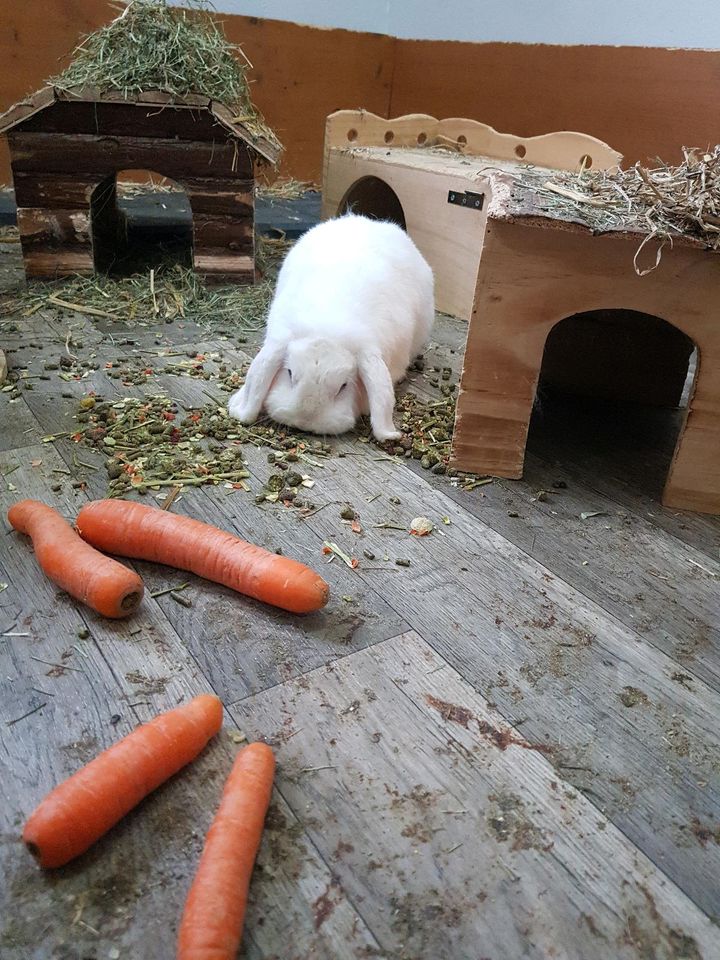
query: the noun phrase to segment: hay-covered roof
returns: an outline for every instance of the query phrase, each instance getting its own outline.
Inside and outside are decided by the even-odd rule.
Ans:
[[[186,0],[190,10],[168,7],[166,0],[129,0],[121,15],[104,27],[87,36],[76,49],[72,62],[62,73],[48,81],[49,86],[0,117],[0,133],[57,99],[124,100],[133,103],[172,103],[189,106],[206,105],[220,122],[258,148],[259,153],[275,163],[282,149],[281,144],[251,100],[247,76],[248,62],[239,47],[232,45],[209,12],[205,0]]]
[[[529,167],[519,167],[513,172],[510,193],[503,198],[504,212],[510,216],[536,216],[580,224],[595,233],[634,233],[663,242],[684,241],[720,252],[720,144],[709,150],[684,148],[682,162],[674,167],[659,160],[647,167],[638,163],[628,169],[586,170],[580,172],[550,171]]]

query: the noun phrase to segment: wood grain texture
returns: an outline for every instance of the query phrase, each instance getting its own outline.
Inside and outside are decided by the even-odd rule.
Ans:
[[[29,252],[36,248],[48,250],[57,247],[90,248],[90,224],[87,209],[60,209],[56,208],[49,210],[37,207],[19,207],[17,213],[17,223],[24,252]]]
[[[180,178],[184,175],[199,177],[214,177],[247,180],[249,170],[245,148],[241,144],[224,142],[220,144],[203,141],[178,141],[149,137],[107,137],[83,134],[23,133],[9,133],[13,169],[22,172],[31,172],[88,175],[95,176],[100,180],[121,170],[151,170],[173,178]]]
[[[98,181],[95,175],[78,176],[71,173],[61,174],[54,174],[46,171],[25,173],[18,171],[14,174],[13,183],[17,207],[42,208],[48,210],[58,208],[87,209],[93,192]]]
[[[9,582],[0,616],[0,631],[24,634],[1,642],[2,687],[0,732],[7,764],[14,771],[7,784],[2,829],[7,839],[18,835],[24,817],[49,789],[141,721],[211,688],[152,599],[147,597],[141,613],[129,623],[108,623],[64,596],[39,572],[30,547],[14,533],[0,542],[0,575]],[[10,960],[56,960],[59,949],[94,954],[101,943],[105,952],[133,950],[141,940],[144,960],[167,960],[174,955],[174,939],[183,903],[202,844],[237,747],[226,729],[188,769],[158,790],[74,864],[48,875],[41,872],[19,842],[3,844],[3,916],[0,938],[3,958]],[[350,904],[345,904],[319,930],[308,904],[316,901],[332,884],[332,875],[281,796],[275,795],[254,878],[246,925],[246,956],[272,958],[280,942],[272,918],[280,912],[293,931],[293,953],[284,957],[362,955],[376,949],[376,941]],[[59,497],[50,490],[53,467],[63,463],[47,444],[22,452],[18,470],[12,472],[24,494],[58,506],[65,515],[73,516],[87,496],[78,490]],[[18,462],[17,452],[0,456],[0,471]],[[17,495],[5,489],[0,494],[1,514]],[[43,461],[39,469],[29,466],[32,459]],[[90,632],[86,639],[77,635],[83,628]],[[38,616],[38,604],[50,614]],[[17,719],[39,706],[31,716]]]
[[[665,255],[658,269],[639,279],[632,266],[637,247],[635,239],[592,236],[583,230],[554,230],[490,220],[487,227],[477,281],[477,293],[469,330],[456,417],[453,457],[458,468],[513,478],[521,476],[527,431],[541,367],[544,346],[550,330],[563,318],[588,311],[611,309],[633,310],[661,317],[687,335],[699,349],[700,362],[685,426],[680,435],[663,496],[666,505],[712,513],[720,512],[720,333],[715,308],[720,280],[714,254],[680,247]]]
[[[412,567],[397,574],[391,569],[364,572],[362,559],[357,575],[371,585],[467,679],[498,705],[508,720],[524,720],[522,734],[533,743],[551,745],[560,774],[597,797],[599,805],[650,857],[657,858],[685,890],[717,915],[720,907],[706,884],[714,869],[715,850],[702,869],[695,850],[686,848],[680,824],[689,825],[708,799],[704,787],[687,794],[687,784],[717,777],[712,759],[714,734],[705,739],[710,714],[703,708],[688,742],[703,743],[685,773],[666,775],[681,760],[675,750],[681,730],[668,734],[674,714],[690,717],[688,708],[669,705],[686,694],[670,676],[678,671],[673,659],[656,648],[663,636],[652,630],[642,639],[634,627],[638,596],[624,608],[624,624],[517,550],[506,552],[505,542],[480,523],[471,523],[438,491],[430,495],[426,483],[399,465],[379,464],[370,478],[343,464],[323,478],[331,497],[349,488],[351,475],[364,533],[361,549],[325,510],[306,521],[328,538],[349,552],[367,549],[382,558],[411,557]],[[417,512],[435,520],[450,515],[452,523],[434,538],[419,540],[375,525],[407,525]],[[720,642],[715,625],[720,619],[717,599],[706,597],[705,630],[696,623],[686,633],[694,639],[699,630],[716,651]],[[630,716],[621,699],[625,686],[648,691],[649,710]],[[652,796],[666,795],[676,774],[683,780],[682,797],[656,807]],[[589,732],[596,722],[584,717],[585,707],[602,712],[603,737],[599,742]],[[365,505],[362,501],[385,487],[401,499],[401,506],[390,506],[385,497]],[[696,578],[678,563],[678,575],[691,586]],[[637,725],[650,721],[655,732],[630,732]],[[678,598],[671,590],[664,609],[671,611]],[[695,656],[685,659],[688,675],[694,675]],[[658,748],[663,757],[650,761],[644,755]],[[552,565],[557,566],[563,547],[556,545]],[[573,723],[567,724],[568,703],[572,703]],[[701,869],[706,870],[706,882],[696,883]],[[652,814],[640,812],[647,801],[653,808]],[[679,838],[669,851],[668,835]],[[577,775],[562,766],[582,768]],[[649,786],[655,770],[660,780]],[[673,810],[663,829],[658,825]],[[708,688],[706,706],[714,699]],[[697,583],[704,594],[707,581]],[[611,747],[622,740],[622,751]]]
[[[582,796],[565,785],[541,753],[521,746],[528,744],[432,648],[414,634],[407,634],[255,697],[235,708],[248,732],[274,741],[280,761],[278,787],[294,808],[306,810],[303,819],[322,855],[333,862],[334,886],[328,892],[329,910],[349,900],[370,918],[386,955],[418,958],[490,956],[499,960],[592,957],[636,958],[643,948],[658,957],[680,956],[675,945],[681,941],[688,956],[711,956],[717,938],[712,923]]]
[[[228,703],[373,643],[401,633],[408,624],[371,590],[358,590],[356,577],[341,564],[326,566],[319,535],[281,505],[269,505],[247,512],[247,493],[219,490],[201,490],[176,502],[175,512],[188,513],[273,551],[277,548],[320,571],[331,585],[331,601],[328,609],[305,617],[295,617],[240,596],[234,592],[186,574],[148,564],[137,564],[151,592],[188,580],[192,583],[187,594],[194,606],[185,609],[167,596],[156,601],[207,675],[212,675],[214,688]],[[45,434],[66,432],[74,423],[66,405],[56,404],[49,386],[43,381],[26,397]],[[203,406],[207,401],[205,381],[166,375],[156,378],[156,387],[186,406]],[[100,369],[82,383],[70,385],[79,398],[92,389],[105,396],[143,395],[142,388],[120,386]],[[264,452],[247,449],[252,488],[258,492],[272,471]],[[98,498],[106,494],[104,473],[87,473],[88,495]],[[54,445],[70,467],[78,451],[75,444],[61,437]],[[83,459],[101,465],[102,458],[83,450]],[[211,354],[214,344],[205,343],[202,349]],[[350,604],[342,597],[353,596]]]
[[[55,133],[106,136],[162,137],[179,138],[194,141],[215,141],[223,144],[228,138],[228,130],[216,121],[207,109],[171,106],[164,107],[117,103],[63,102],[55,103],[21,123],[23,133]]]
[[[519,160],[536,166],[577,171],[591,166],[597,169],[613,169],[622,161],[622,155],[607,144],[586,133],[568,131],[546,132],[536,137],[520,137],[513,134],[500,132],[487,124],[460,116],[439,120],[426,114],[411,114],[385,119],[364,109],[340,111],[328,117],[325,132],[325,155],[329,149],[346,147],[350,145],[395,148],[426,146],[455,150],[459,156],[476,155],[514,161]]]
[[[327,538],[361,560],[356,571],[335,560],[322,568],[335,597],[323,620],[301,622],[167,568],[139,564],[150,591],[190,579],[188,609],[164,595],[147,601],[129,624],[108,624],[62,596],[40,575],[27,542],[11,533],[0,542],[0,630],[31,635],[0,638],[1,735],[11,761],[2,820],[4,885],[0,953],[12,960],[142,953],[143,960],[172,960],[175,924],[200,844],[235,749],[230,730],[277,739],[278,785],[253,888],[243,953],[253,960],[474,957],[604,957],[713,960],[720,866],[717,745],[719,520],[662,509],[650,496],[672,447],[672,414],[657,408],[636,423],[583,419],[576,401],[563,417],[552,404],[532,427],[526,479],[463,491],[411,464],[376,460],[378,449],[351,437],[331,441],[339,456],[306,467],[317,483],[307,495],[323,510],[304,521],[291,509],[253,502],[272,470],[264,451],[247,448],[250,494],[219,487],[185,492],[173,506],[314,564]],[[14,373],[29,377],[17,402],[0,392],[0,424],[11,422],[12,448],[0,457],[0,511],[19,494],[42,497],[72,516],[86,497],[104,493],[103,454],[63,438],[41,445],[42,434],[74,430],[77,401],[91,389],[108,398],[168,393],[186,406],[205,404],[216,384],[159,372],[179,359],[161,353],[206,352],[208,369],[244,364],[230,323],[225,341],[186,321],[145,327],[41,311],[2,335]],[[46,879],[13,843],[22,815],[44,788],[99,746],[129,726],[201,688],[220,691],[228,705],[227,729],[195,765],[155,794],[75,867]],[[425,365],[459,368],[466,325],[439,317]],[[64,353],[68,330],[84,345],[70,348],[101,365],[83,380],[63,382],[43,368]],[[135,355],[159,370],[146,384],[124,385],[103,367]],[[404,531],[418,513],[431,517],[439,529],[420,541]],[[354,533],[338,514],[348,497],[359,512],[363,533]],[[410,388],[435,397],[437,389],[415,372]],[[85,671],[59,673],[27,654]],[[70,486],[77,475],[88,484],[83,494]],[[10,256],[0,250],[0,283]],[[608,513],[582,521],[583,509]]]

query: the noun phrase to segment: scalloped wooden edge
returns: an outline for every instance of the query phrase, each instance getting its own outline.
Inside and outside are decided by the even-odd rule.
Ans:
[[[499,132],[490,126],[475,120],[464,118],[450,118],[439,120],[429,115],[411,114],[387,120],[365,110],[342,110],[330,114],[326,119],[325,142],[326,161],[329,149],[363,146],[411,147],[426,146],[446,146],[461,155],[478,155],[504,160],[527,163],[543,167],[575,171],[590,166],[594,169],[609,169],[619,166],[623,158],[621,154],[602,141],[590,135],[571,131],[563,131],[525,138]]]

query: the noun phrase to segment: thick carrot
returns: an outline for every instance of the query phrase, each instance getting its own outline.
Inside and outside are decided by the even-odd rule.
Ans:
[[[184,705],[164,713],[138,728],[95,758],[48,794],[28,819],[23,832],[24,842],[43,867],[50,868],[62,866],[85,851],[146,796],[198,755],[222,725],[222,703],[214,695],[200,695]]]
[[[80,536],[95,547],[108,553],[161,563],[194,573],[209,580],[222,584],[246,595],[295,613],[306,613],[323,607],[328,601],[329,587],[321,577],[303,564],[246,542],[227,532],[197,520],[133,502],[121,500],[98,500],[82,506],[76,524]]]
[[[241,940],[248,892],[254,863],[260,845],[265,817],[270,800],[274,770],[274,760],[272,749],[260,742],[248,745],[238,754],[225,786],[219,809],[208,832],[199,865],[185,905],[180,927],[176,960],[234,960]]]
[[[38,501],[27,499],[14,504],[8,511],[8,520],[16,530],[31,537],[38,562],[46,575],[70,595],[107,617],[120,618],[127,616],[139,607],[145,588],[139,575],[115,560],[104,556],[81,539],[66,520],[54,509]]]

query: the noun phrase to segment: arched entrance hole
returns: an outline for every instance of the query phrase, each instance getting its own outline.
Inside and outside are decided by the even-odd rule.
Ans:
[[[406,222],[402,206],[397,195],[391,187],[381,179],[373,176],[363,177],[352,185],[345,195],[339,207],[338,214],[353,213],[365,216],[372,219],[390,221],[406,230]]]
[[[573,315],[557,323],[547,336],[528,442],[528,450],[551,462],[600,478],[612,478],[655,497],[661,494],[678,439],[684,427],[699,358],[693,341],[677,328],[659,317],[627,310],[604,310]]]
[[[90,207],[94,265],[96,271],[116,276],[125,276],[170,264],[179,264],[189,268],[192,264],[193,226],[191,206],[187,195],[180,185],[156,174],[147,175],[140,171],[121,171],[97,184],[91,197]]]

